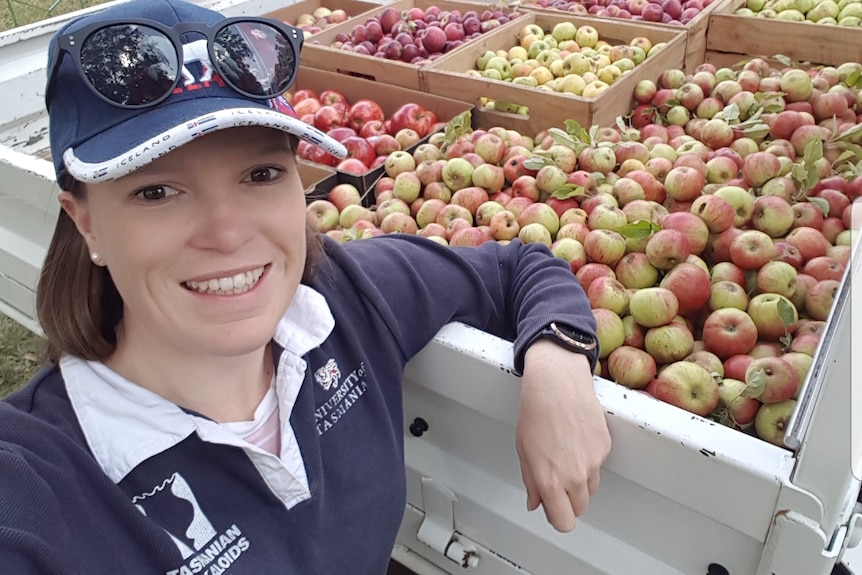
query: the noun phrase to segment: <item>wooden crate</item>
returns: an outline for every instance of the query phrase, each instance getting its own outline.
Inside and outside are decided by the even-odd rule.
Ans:
[[[263,16],[294,24],[299,16],[306,13],[310,14],[318,8],[325,7],[331,10],[342,9],[348,14],[348,23],[355,17],[364,13],[375,9],[379,7],[379,3],[356,0],[301,0],[301,1],[291,4],[268,13]]]
[[[721,10],[735,0],[713,0],[708,6],[685,26],[681,26],[640,21],[644,25],[658,29],[665,29],[671,31],[677,31],[681,29],[685,31],[685,57],[683,69],[688,73],[693,73],[696,67],[703,62],[705,57],[707,32],[710,14]],[[525,4],[521,8],[528,11],[545,12],[558,15],[568,13],[565,11],[553,8],[536,8]],[[632,20],[594,16],[589,17],[603,20],[622,21],[630,22]]]
[[[496,116],[502,126],[525,131],[529,136],[553,126],[562,126],[565,119],[572,119],[587,127],[597,124],[608,126],[613,125],[617,117],[629,113],[632,107],[632,94],[637,83],[644,78],[657,79],[664,70],[682,67],[685,54],[685,32],[679,28],[667,30],[619,20],[570,17],[533,12],[441,58],[423,70],[425,92],[461,99],[471,103],[478,109],[482,107],[482,97],[527,106],[530,114],[524,116],[483,110],[482,122],[493,123]],[[613,44],[630,42],[635,37],[646,36],[655,43],[666,42],[665,48],[655,53],[618,80],[596,98],[585,98],[571,94],[548,91],[503,81],[472,77],[466,74],[467,70],[474,69],[476,60],[487,50],[508,49],[517,44],[517,32],[526,24],[537,24],[547,30],[563,20],[573,22],[576,26],[591,25],[598,31],[599,37]]]
[[[755,56],[732,53],[712,51],[707,50],[703,61],[714,65],[718,68],[724,67],[731,68],[738,68],[743,64]],[[781,69],[786,67],[788,63],[764,56],[757,56],[766,61],[772,68]],[[807,69],[815,66],[811,63],[794,61],[792,63],[793,67]]]
[[[363,98],[372,98],[379,104],[388,118],[403,104],[413,102],[435,113],[440,121],[447,121],[464,112],[472,110],[473,106],[465,102],[395,86],[391,86],[361,78],[347,76],[335,72],[319,70],[304,66],[300,66],[296,81],[290,90],[310,89],[319,94],[324,90],[333,89],[342,93],[351,103]],[[370,191],[383,173],[383,168],[379,167],[363,174],[357,175],[336,170],[338,183],[351,183],[363,193]],[[428,136],[422,140],[427,141]]]
[[[339,33],[349,33],[357,23],[354,19],[316,34],[304,45],[301,57],[302,65],[361,77],[395,86],[418,90],[422,88],[420,73],[421,67],[413,64],[354,53],[350,51],[330,47]],[[431,6],[438,6],[441,10],[480,11],[487,9],[499,9],[490,2],[465,2],[446,0],[401,0],[391,4],[381,5],[375,10],[365,14],[366,18],[380,13],[389,6],[401,11],[416,7],[425,9]],[[475,41],[466,41],[465,46]],[[463,46],[452,51],[460,50]]]
[[[846,62],[862,62],[862,29],[838,26],[828,26],[805,22],[797,22],[736,15],[732,12],[746,4],[746,0],[732,0],[720,9],[710,13],[706,46],[708,52],[719,52],[738,55],[738,59],[755,56],[772,57],[776,55],[784,55],[795,61],[808,61],[816,64],[837,65]]]

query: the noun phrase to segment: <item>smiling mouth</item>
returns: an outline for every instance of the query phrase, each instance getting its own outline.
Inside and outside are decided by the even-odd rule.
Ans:
[[[256,285],[264,273],[266,265],[255,269],[230,276],[199,281],[190,280],[182,284],[188,289],[201,294],[220,295],[238,295],[249,291]]]

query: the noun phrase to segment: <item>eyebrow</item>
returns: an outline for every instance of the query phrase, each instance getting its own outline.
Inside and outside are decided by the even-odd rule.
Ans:
[[[294,156],[295,152],[291,147],[288,140],[274,144],[267,144],[262,142],[249,145],[245,149],[250,151],[256,156],[269,158],[277,155]],[[154,176],[159,174],[164,171],[171,171],[180,167],[175,165],[177,162],[167,156],[163,156],[143,166],[128,175],[132,177],[136,175],[149,176]],[[160,168],[156,160],[163,160],[160,164],[165,167]]]

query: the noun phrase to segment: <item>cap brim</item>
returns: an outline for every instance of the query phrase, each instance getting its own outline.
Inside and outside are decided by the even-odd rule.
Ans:
[[[260,126],[278,129],[321,147],[335,157],[347,157],[347,150],[342,144],[318,129],[296,118],[254,101],[231,98],[208,97],[154,107],[91,138],[79,146],[64,151],[63,160],[68,173],[76,180],[87,183],[98,183],[120,178],[140,168],[161,156],[206,134],[223,129],[247,126]]]

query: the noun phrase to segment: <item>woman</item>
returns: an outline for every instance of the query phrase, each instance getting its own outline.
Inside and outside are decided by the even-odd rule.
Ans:
[[[567,266],[539,245],[493,245],[452,250],[418,237],[391,236],[339,244],[307,232],[304,197],[291,150],[296,137],[312,141],[342,156],[340,144],[270,105],[294,80],[303,36],[293,28],[265,19],[236,20],[179,0],[136,0],[69,24],[52,42],[46,99],[62,209],[38,286],[37,308],[55,360],[24,389],[0,405],[0,563],[8,573],[209,573],[384,574],[405,506],[401,377],[404,366],[448,322],[461,321],[515,340],[515,365],[523,374],[517,445],[530,510],[542,505],[549,522],[560,531],[570,531],[599,483],[599,469],[611,446],[602,409],[593,393],[591,371],[597,356],[593,320],[586,298]]]

